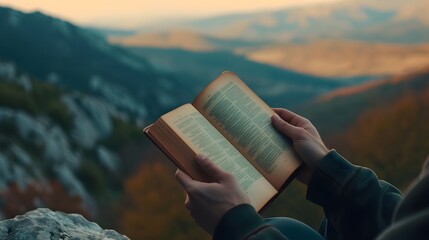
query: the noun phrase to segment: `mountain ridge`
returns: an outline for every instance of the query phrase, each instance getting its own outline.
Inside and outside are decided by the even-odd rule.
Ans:
[[[418,71],[415,71],[411,73],[397,75],[388,78],[370,82],[368,82],[355,86],[350,86],[342,88],[337,89],[318,98],[314,101],[322,103],[329,101],[334,99],[338,97],[345,97],[362,93],[366,91],[385,86],[390,85],[401,84],[401,82],[410,81],[422,75],[425,76],[429,76],[429,66],[423,68]]]
[[[25,13],[8,8],[0,7],[0,59],[12,62],[24,71],[39,79],[46,79],[59,85],[97,95],[102,95],[106,98],[113,99],[115,105],[133,112],[142,120],[147,120],[148,116],[160,114],[171,106],[172,102],[163,102],[161,95],[166,95],[173,90],[159,83],[167,81],[175,85],[174,77],[157,72],[153,68],[146,60],[131,53],[122,48],[110,45],[104,38],[88,30],[83,29],[66,21],[45,15],[39,12]],[[151,104],[143,104],[150,100]],[[150,90],[156,88],[158,92]],[[116,95],[125,95],[120,98]]]
[[[394,76],[368,83],[364,83],[353,87],[347,87],[343,89],[339,89],[319,98],[308,104],[300,107],[298,111],[313,121],[320,131],[322,135],[329,139],[334,137],[342,133],[346,130],[363,114],[371,109],[387,107],[396,100],[407,94],[418,95],[422,92],[429,89],[429,67],[415,72],[402,75]]]
[[[242,55],[251,60],[298,71],[299,72],[328,77],[346,77],[371,75],[374,76],[386,76],[410,73],[424,67],[429,66],[429,44],[401,44],[383,43],[379,42],[375,43],[369,43],[361,41],[339,40],[320,40],[314,42],[299,44],[273,44],[256,48],[243,48],[234,50],[236,53]]]
[[[149,60],[155,68],[172,74],[181,76],[181,83],[186,86],[194,86],[187,89],[191,96],[196,96],[207,84],[218,76],[222,72],[226,70],[236,73],[251,88],[270,105],[278,105],[282,103],[290,107],[295,107],[333,89],[350,84],[355,84],[353,79],[348,79],[343,81],[304,74],[250,61],[241,56],[235,55],[227,51],[201,52],[192,52],[180,49],[169,49],[141,48],[128,48],[133,52],[140,55]],[[194,79],[200,79],[197,83]],[[191,97],[188,101],[192,101]]]
[[[250,40],[269,40],[277,42],[306,42],[318,39],[342,39],[359,40],[373,42],[412,43],[421,43],[429,40],[429,19],[425,13],[429,8],[428,0],[412,0],[407,2],[393,1],[384,2],[362,1],[342,1],[314,6],[305,6],[274,11],[268,11],[238,14],[232,14],[171,24],[170,26],[158,26],[142,28],[141,31],[150,31],[156,28],[166,30],[179,27],[194,30],[198,32],[222,38],[232,39],[236,38]]]
[[[143,47],[166,48],[179,48],[192,51],[205,51],[226,50],[230,50],[239,47],[250,47],[259,45],[262,43],[242,40],[231,40],[218,38],[193,31],[184,29],[174,29],[176,30],[156,33],[138,33],[133,35],[123,36],[118,36],[116,35],[108,37],[108,41],[113,44],[117,44],[129,47]]]

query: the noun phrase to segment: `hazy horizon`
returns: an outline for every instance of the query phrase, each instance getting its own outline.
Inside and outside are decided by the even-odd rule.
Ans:
[[[347,0],[304,0],[300,1],[288,0],[279,2],[274,0],[259,2],[249,2],[244,0],[230,1],[223,0],[214,2],[187,0],[179,2],[174,2],[166,0],[153,1],[143,0],[127,0],[120,3],[112,4],[106,4],[106,2],[101,0],[96,0],[89,2],[81,0],[62,2],[51,0],[42,0],[35,2],[30,2],[26,0],[0,0],[0,5],[17,9],[25,12],[40,11],[50,15],[70,21],[80,25],[108,28],[127,29],[134,29],[142,26],[181,19],[193,19],[219,16],[227,14],[238,14],[262,11],[269,11],[294,7],[315,5],[323,3],[337,2]]]

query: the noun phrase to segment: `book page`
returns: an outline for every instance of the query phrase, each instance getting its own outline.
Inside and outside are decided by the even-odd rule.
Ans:
[[[300,161],[292,147],[291,140],[283,136],[271,125],[271,116],[276,113],[267,105],[234,74],[230,72],[226,72],[208,86],[204,90],[196,99],[193,104],[210,122],[214,126],[241,152],[278,191],[293,172],[299,167]]]
[[[250,199],[252,205],[259,211],[278,191],[259,173],[227,139],[215,128],[190,104],[187,104],[161,117],[161,119],[175,131],[187,144],[196,154],[201,153],[205,155],[219,167],[233,175],[242,189],[246,192]],[[187,172],[201,171],[196,162],[193,162],[193,169]],[[210,181],[210,179],[196,179],[202,181]]]

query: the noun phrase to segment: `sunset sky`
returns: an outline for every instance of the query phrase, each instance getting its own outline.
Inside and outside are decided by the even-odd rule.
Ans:
[[[6,0],[0,0],[0,5],[16,8],[25,11],[41,10],[41,11],[79,24],[123,28],[130,28],[159,21],[183,18],[205,17],[230,13],[248,12],[286,8],[292,6],[307,5],[338,1],[340,0],[284,0],[282,1],[276,0],[206,0],[106,0]]]

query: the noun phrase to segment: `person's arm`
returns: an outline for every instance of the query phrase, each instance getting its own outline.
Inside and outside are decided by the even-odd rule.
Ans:
[[[272,239],[288,239],[275,228],[265,223],[260,215],[249,205],[249,201],[234,180],[232,176],[223,171],[201,156],[198,156],[196,160],[206,172],[215,181],[211,183],[205,183],[192,180],[189,176],[179,170],[177,171],[176,176],[187,193],[185,205],[189,210],[192,216],[201,227],[211,234],[214,234],[215,239],[232,239],[236,240],[247,239],[257,240]],[[274,109],[280,116],[288,122],[284,121],[277,115],[273,115],[273,125],[283,133],[292,139],[294,144],[295,149],[303,160],[305,167],[297,178],[304,183],[308,183],[317,164],[328,152],[317,131],[308,120],[296,117],[289,111],[282,109]]]
[[[216,227],[213,237],[214,240],[288,240],[288,238],[275,228],[271,225],[267,224],[251,205],[247,204],[241,204],[231,209],[226,213],[225,213]]]
[[[373,239],[381,232],[390,225],[397,205],[402,199],[401,192],[393,186],[386,182],[378,179],[375,173],[369,169],[352,165],[335,151],[332,151],[322,159],[315,170],[307,189],[307,199],[323,207],[327,221],[325,228],[330,228],[334,230],[329,233],[328,229],[323,229],[326,239]]]
[[[411,184],[405,191],[403,200],[396,210],[393,223],[382,234],[378,236],[377,240],[394,240],[411,239],[416,240],[428,238],[429,220],[429,201],[426,200],[429,198],[429,156],[428,156],[420,174]]]
[[[400,192],[389,184],[378,180],[372,171],[354,166],[334,152],[327,149],[313,125],[306,119],[285,109],[274,109],[278,115],[273,116],[272,123],[281,133],[292,139],[294,148],[306,166],[297,177],[303,183],[309,185],[308,198],[324,207],[325,212],[329,219],[328,226],[334,226],[335,239],[370,239],[385,227],[385,223],[390,221],[395,205],[401,198]],[[198,224],[211,234],[215,234],[215,239],[250,239],[254,240],[275,239],[288,239],[274,228],[265,224],[253,208],[248,205],[249,201],[245,195],[240,189],[232,176],[218,168],[203,158],[197,158],[198,162],[215,181],[211,183],[206,183],[195,181],[179,170],[176,175],[188,195],[185,205]],[[238,222],[239,218],[243,222]]]
[[[317,131],[310,121],[294,113],[284,109],[274,109],[280,117],[273,117],[273,124],[279,132],[291,138],[295,149],[307,167],[298,179],[308,186],[307,193],[307,199],[323,207],[328,221],[324,225],[325,229],[321,231],[326,239],[372,239],[390,224],[395,208],[402,198],[401,192],[387,182],[378,179],[374,172],[369,169],[352,165],[346,160],[333,150],[328,152]]]
[[[213,235],[214,239],[237,240],[262,240],[266,239],[281,240],[288,240],[279,231],[270,225],[266,224],[263,219],[250,204],[248,197],[240,188],[232,175],[224,171],[208,160],[204,156],[198,155],[195,160],[201,167],[214,181],[210,183],[195,181],[181,171],[177,169],[176,176],[179,182],[187,193],[185,204],[191,215],[200,226],[209,233]]]

